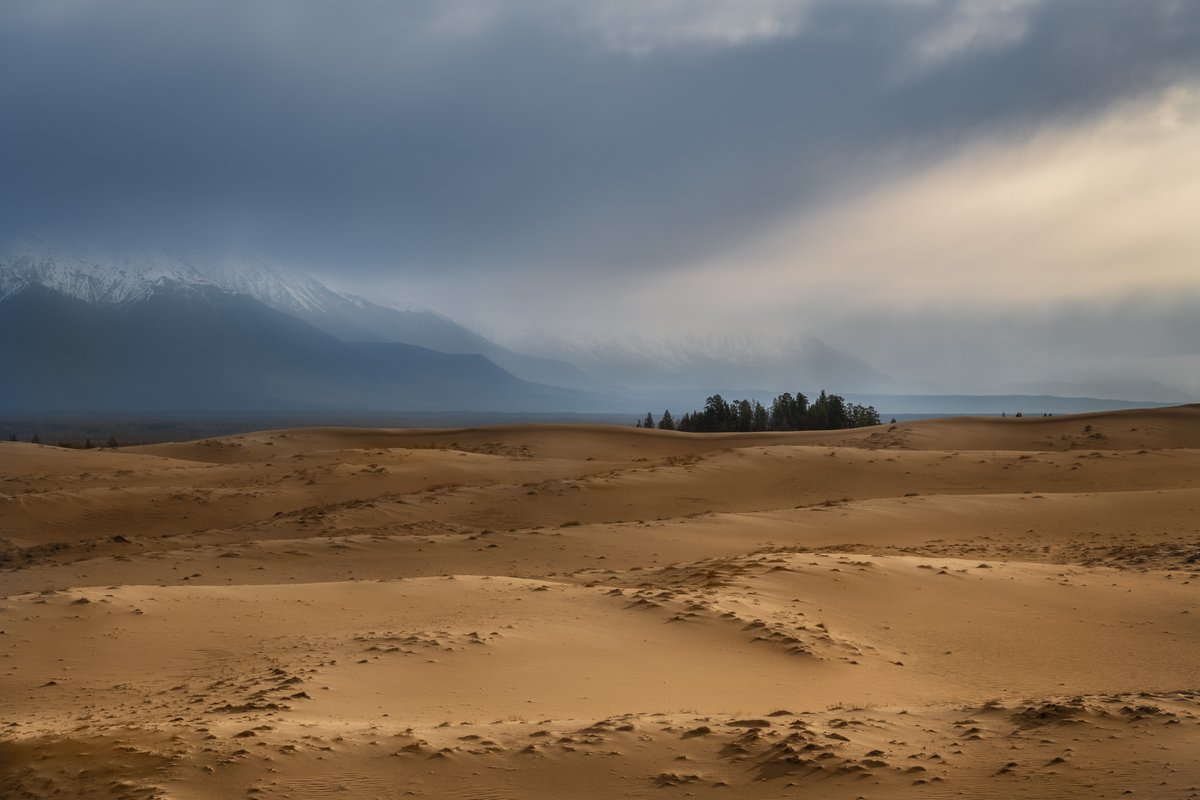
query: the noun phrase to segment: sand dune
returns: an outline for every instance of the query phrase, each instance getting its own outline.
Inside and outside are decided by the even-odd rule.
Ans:
[[[9,797],[704,797],[1200,797],[1200,406],[1067,417],[940,420],[842,432],[694,435],[594,426],[523,426],[452,430],[301,429],[108,451],[0,443],[0,698],[0,796]]]

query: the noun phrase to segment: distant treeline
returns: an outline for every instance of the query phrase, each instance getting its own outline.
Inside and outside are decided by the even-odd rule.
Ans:
[[[31,442],[73,448],[125,446],[184,441],[275,429],[320,426],[371,428],[439,428],[495,425],[557,423],[598,424],[626,424],[628,413],[457,412],[401,412],[356,413],[318,412],[269,415],[260,414],[230,415],[200,414],[172,416],[100,414],[88,414],[49,416],[17,415],[0,417],[0,440]]]
[[[828,430],[854,428],[882,424],[875,407],[846,402],[843,397],[823,391],[811,403],[803,393],[785,393],[774,398],[769,408],[756,401],[746,400],[727,401],[718,394],[707,398],[704,409],[687,413],[676,421],[667,409],[656,423],[651,413],[637,423],[637,427],[690,432],[730,432]]]
[[[81,449],[92,449],[97,447],[118,448],[120,444],[114,435],[110,435],[108,441],[101,443],[94,443],[90,437],[85,437],[82,442],[63,439],[56,441],[46,443],[60,448]],[[30,437],[28,441],[33,444],[43,444],[40,435],[35,433]],[[8,440],[14,442],[20,441],[15,433],[9,435]]]

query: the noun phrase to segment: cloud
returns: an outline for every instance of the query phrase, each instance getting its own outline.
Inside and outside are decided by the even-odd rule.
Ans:
[[[974,143],[959,154],[845,203],[791,220],[763,240],[710,268],[715,283],[736,274],[791,298],[818,287],[827,292],[852,292],[862,301],[915,304],[947,297],[957,304],[965,297],[1024,303],[1052,302],[1064,297],[1100,296],[1155,287],[1180,285],[1199,286],[1200,227],[1190,223],[1200,205],[1200,86],[1177,86],[1150,101],[1132,102],[1096,119],[1035,131],[1023,139]],[[770,298],[755,298],[756,310]]]
[[[793,345],[800,334],[816,334],[907,380],[909,388],[957,391],[1010,390],[1012,386],[1055,385],[1152,400],[1147,388],[1154,381],[1200,397],[1200,384],[1191,366],[1200,358],[1200,230],[1192,222],[1200,201],[1200,87],[1183,84],[1148,99],[1128,102],[1095,117],[1034,131],[1021,140],[1005,137],[975,142],[921,170],[904,174],[824,209],[799,213],[764,235],[680,273],[656,273],[618,284],[596,281],[527,328],[473,309],[499,335],[518,347],[563,353],[553,340],[567,338],[586,350],[614,340],[632,352],[706,353],[746,359],[775,357],[779,344]],[[519,304],[520,291],[491,285],[485,294],[502,305]],[[570,294],[551,286],[554,296]]]
[[[584,307],[600,296],[607,299],[592,324],[614,328],[627,323],[613,320],[605,309],[616,306],[665,330],[708,330],[716,318],[728,326],[787,329],[798,315],[825,323],[847,308],[918,310],[962,306],[1044,308],[1075,298],[1106,298],[1170,287],[1200,290],[1200,229],[1192,223],[1200,201],[1200,85],[1178,86],[1145,100],[1132,101],[1097,116],[1031,131],[1021,139],[1005,136],[971,143],[922,169],[896,174],[888,181],[818,209],[805,208],[755,237],[679,271],[663,271],[616,282],[596,272],[577,306],[566,305],[559,321],[580,325],[588,316]],[[577,279],[559,275],[545,287],[553,294],[561,292]],[[484,294],[492,301],[506,293],[501,279]],[[519,284],[510,290],[519,296],[531,287]]]
[[[1016,45],[1027,36],[1032,15],[1044,0],[962,0],[949,8],[941,21],[914,39],[910,44],[911,68],[918,73],[931,69],[960,55],[999,50]]]
[[[1188,211],[1196,206],[1195,89],[1200,71],[1200,5],[1162,0],[745,0],[437,2],[433,0],[160,3],[147,0],[14,0],[0,7],[0,171],[0,239],[27,234],[118,247],[162,246],[214,255],[232,249],[309,270],[347,287],[419,302],[499,331],[524,318],[544,332],[574,327],[584,336],[623,326],[649,336],[701,328],[721,334],[839,325],[848,338],[888,307],[1036,307],[1192,283],[1187,257],[1198,252]]]
[[[237,246],[313,267],[331,263],[348,272],[470,273],[500,269],[531,275],[549,270],[637,272],[678,269],[761,233],[762,228],[888,173],[893,158],[918,166],[975,138],[1086,113],[1164,85],[1196,67],[1196,7],[1112,2],[958,3],[910,0],[593,3],[292,2],[167,4],[134,0],[17,2],[0,10],[0,103],[12,111],[0,133],[8,191],[0,201],[0,235],[29,231],[210,247]]]
[[[650,3],[637,0],[602,0],[602,2],[571,4],[571,11],[580,15],[574,24],[582,31],[610,49],[642,54],[658,49],[693,45],[719,47],[737,46],[779,38],[795,37],[801,31],[814,0],[741,0],[737,3],[726,0],[666,0]]]

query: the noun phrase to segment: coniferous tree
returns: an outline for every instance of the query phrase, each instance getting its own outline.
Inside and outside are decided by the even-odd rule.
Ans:
[[[726,432],[730,430],[733,417],[733,412],[728,402],[718,394],[708,397],[706,401],[701,430],[708,432]]]
[[[754,401],[751,423],[751,430],[758,432],[767,431],[769,428],[769,415],[765,407],[757,401]]]
[[[675,430],[676,427],[670,412],[669,409],[664,411],[662,417],[661,417],[657,427],[662,430]]]
[[[844,398],[835,394],[827,396],[827,423],[829,429],[844,429],[850,427],[849,417]]]
[[[770,413],[770,429],[777,431],[795,430],[792,418],[792,397],[790,393],[785,393],[774,398]]]
[[[30,438],[30,443],[39,444],[41,443],[40,437],[36,433]]]
[[[847,414],[849,421],[849,427],[854,428],[872,426],[882,424],[878,413],[873,406],[856,404],[847,404]]]
[[[807,428],[819,430],[826,430],[830,428],[829,409],[829,400],[824,390],[822,390],[817,398],[808,409],[807,413],[805,416]]]
[[[769,409],[757,401],[743,400],[727,401],[719,395],[708,397],[703,410],[686,413],[674,424],[677,431],[694,432],[824,430],[863,427],[881,424],[878,412],[871,406],[846,402],[844,397],[822,391],[810,406],[806,395],[785,393],[774,398]]]
[[[740,432],[748,432],[752,429],[753,419],[753,407],[750,401],[746,399],[742,399],[736,403],[735,423],[734,428]]]
[[[655,425],[653,418],[652,413],[648,412],[644,419],[642,423],[642,428],[653,429]]]

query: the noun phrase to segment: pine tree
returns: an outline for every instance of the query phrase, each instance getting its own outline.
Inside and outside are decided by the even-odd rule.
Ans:
[[[842,396],[822,391],[810,406],[805,394],[799,393],[794,397],[788,392],[774,398],[769,409],[757,401],[743,400],[727,401],[718,394],[707,398],[704,409],[684,414],[675,425],[677,431],[695,432],[825,430],[863,427],[881,424],[879,414],[873,406],[847,402]]]
[[[657,427],[662,430],[675,430],[676,428],[669,409],[664,411],[662,417],[661,417]]]
[[[114,435],[110,435],[109,439],[106,445],[109,448],[115,449],[119,446],[117,441]]]
[[[706,399],[705,408],[703,414],[702,423],[699,429],[705,432],[726,432],[730,430],[734,414],[730,405],[718,394]]]
[[[753,407],[751,423],[751,430],[758,432],[768,431],[770,425],[769,414],[764,406],[760,402],[755,401]]]
[[[655,425],[653,418],[652,413],[648,412],[642,423],[642,428],[653,429]]]
[[[41,443],[40,437],[36,433],[30,438],[30,443],[37,444]]]
[[[877,425],[881,424],[880,418],[877,412],[873,406],[856,404],[851,403],[847,407],[847,414],[849,421],[849,427],[853,428]]]
[[[836,394],[832,394],[827,397],[828,420],[827,424],[829,429],[844,429],[851,426],[848,412],[844,398]]]
[[[777,431],[794,430],[793,409],[793,400],[790,393],[785,393],[774,398],[770,413],[770,429]]]
[[[819,430],[826,430],[830,428],[829,407],[829,399],[823,389],[818,397],[808,409],[805,419],[805,427],[810,429]]]
[[[752,429],[753,419],[753,408],[751,402],[745,398],[732,405],[735,410],[734,428],[740,432],[748,432]]]

